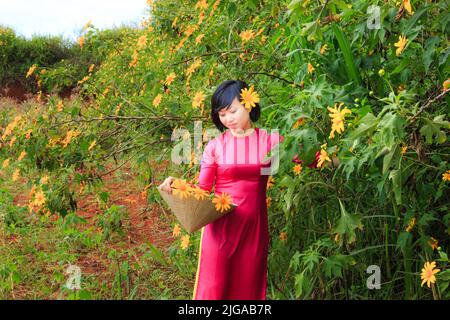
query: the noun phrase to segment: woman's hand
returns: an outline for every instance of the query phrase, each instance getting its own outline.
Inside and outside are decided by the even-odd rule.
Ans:
[[[171,184],[175,179],[174,177],[170,176],[164,180],[164,182],[158,187],[162,190],[166,192],[171,194],[172,192]]]

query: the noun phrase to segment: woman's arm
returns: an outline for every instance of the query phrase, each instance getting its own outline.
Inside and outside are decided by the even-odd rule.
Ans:
[[[214,182],[216,175],[217,164],[215,160],[214,152],[215,146],[215,140],[209,141],[204,150],[202,157],[199,177],[198,180],[198,186],[202,189],[211,192]]]

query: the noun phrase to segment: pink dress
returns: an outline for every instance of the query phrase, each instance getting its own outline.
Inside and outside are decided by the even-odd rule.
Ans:
[[[269,240],[266,195],[268,173],[261,174],[261,170],[268,170],[271,161],[264,161],[264,157],[278,142],[283,141],[283,137],[276,133],[270,133],[264,129],[256,128],[250,135],[243,137],[234,137],[228,129],[219,136],[208,142],[203,153],[199,178],[199,187],[210,192],[215,181],[215,195],[224,192],[230,194],[237,208],[224,216],[202,228],[197,271],[193,299],[200,300],[232,299],[241,300],[262,300],[266,299],[267,275],[267,261]]]

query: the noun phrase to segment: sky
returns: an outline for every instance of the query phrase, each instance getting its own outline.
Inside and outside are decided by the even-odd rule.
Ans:
[[[60,35],[67,39],[74,40],[79,36],[84,25],[90,20],[95,27],[103,30],[109,28],[123,24],[132,25],[139,25],[144,18],[148,18],[148,8],[146,0],[30,0],[0,0],[0,25],[7,26],[14,29],[17,35],[21,35],[29,39],[35,34],[44,35]]]

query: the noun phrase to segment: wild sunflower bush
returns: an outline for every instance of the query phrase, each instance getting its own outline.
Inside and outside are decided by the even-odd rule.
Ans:
[[[448,181],[448,94],[448,44],[445,35],[449,27],[445,1],[378,1],[372,2],[337,1],[199,1],[193,6],[187,1],[158,1],[149,3],[152,14],[141,33],[125,39],[123,49],[115,51],[90,80],[86,93],[98,95],[99,113],[117,121],[139,118],[143,126],[132,135],[136,148],[170,135],[173,128],[185,128],[192,132],[196,120],[202,121],[203,129],[210,126],[207,99],[222,80],[233,78],[242,79],[255,86],[261,97],[263,118],[259,122],[260,126],[279,129],[286,138],[281,149],[279,170],[270,193],[270,214],[272,241],[269,267],[272,298],[441,298],[447,295],[448,279],[442,276],[441,287],[421,288],[420,271],[425,262],[440,259],[449,246]],[[380,269],[380,290],[369,290],[367,284],[368,268],[373,265]],[[305,164],[311,163],[319,150],[320,156],[318,170],[293,164],[291,160],[295,155]],[[199,165],[194,155],[186,167],[187,175],[193,174]],[[439,267],[448,268],[445,258]],[[338,159],[337,164],[331,161],[332,155]]]
[[[241,79],[253,86],[261,98],[262,116],[256,125],[267,128],[278,129],[285,139],[281,146],[278,172],[269,180],[268,199],[271,242],[269,261],[269,299],[431,299],[448,298],[450,217],[448,204],[450,176],[448,131],[449,127],[449,65],[447,1],[363,1],[359,0],[267,1],[191,1],[149,1],[149,17],[139,29],[124,33],[119,45],[104,44],[95,29],[89,29],[79,42],[80,49],[91,46],[104,50],[104,59],[77,82],[83,96],[95,98],[87,110],[72,108],[66,124],[85,126],[78,140],[84,148],[69,154],[85,160],[83,152],[96,134],[104,134],[97,142],[99,158],[93,163],[101,165],[103,159],[123,154],[143,164],[150,148],[161,147],[161,159],[168,158],[175,143],[170,139],[174,129],[185,129],[183,136],[192,141],[196,121],[201,121],[202,138],[212,126],[209,117],[209,98],[219,83],[228,79]],[[187,179],[192,179],[199,170],[199,159],[194,149],[207,143],[195,140],[191,158],[179,165]],[[189,252],[189,239],[184,235],[181,244],[192,271],[197,256]],[[317,168],[308,166],[317,158]]]

